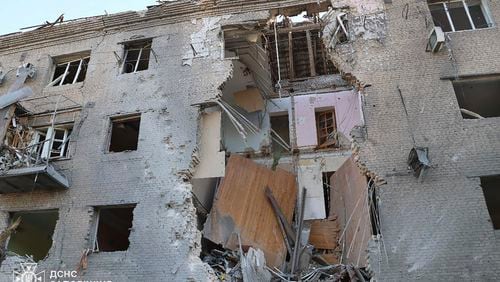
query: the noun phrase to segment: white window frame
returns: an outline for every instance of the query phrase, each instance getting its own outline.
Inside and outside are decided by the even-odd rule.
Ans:
[[[71,128],[67,127],[48,127],[44,128],[40,128],[35,130],[35,136],[32,143],[35,144],[43,141],[47,141],[43,145],[42,150],[40,155],[41,159],[46,160],[51,160],[67,158],[69,157],[69,140],[70,132]],[[59,154],[58,156],[51,156],[55,149],[53,147],[54,141],[60,142],[62,143]],[[63,139],[55,139],[55,131],[64,131]],[[45,132],[41,130],[47,129],[48,130]]]
[[[66,65],[66,69],[62,75],[54,79],[50,84],[50,86],[61,86],[65,80],[66,77],[68,73],[70,64],[74,62],[78,62],[79,60],[79,64],[77,72],[73,80],[70,84],[75,84],[80,74],[83,63],[84,60],[90,58],[90,56],[86,56],[79,59],[66,62],[62,63],[56,64],[56,68],[60,66]]]
[[[448,3],[457,3],[461,2],[464,9],[469,20],[469,22],[472,28],[467,30],[474,30],[478,29],[476,28],[474,23],[470,14],[469,7],[467,3],[467,0],[455,0],[453,1],[446,1],[435,3],[430,4],[430,6],[443,5],[444,10],[447,16],[448,21],[452,30],[451,31],[451,32],[455,32],[456,30],[450,14],[449,11],[447,2]],[[480,0],[480,6],[486,21],[490,27],[492,25],[489,13],[486,8],[485,4],[483,0]]]
[[[139,48],[130,48],[126,47],[124,57],[123,56],[122,74],[126,73],[125,70],[126,66],[127,58],[129,51],[139,50],[137,60],[134,67],[134,71],[130,73],[136,73],[139,65],[143,50],[144,49],[147,47],[151,50],[149,51],[152,52],[152,42],[146,41],[144,41],[144,46]]]
[[[95,218],[94,222],[93,231],[92,236],[93,234],[92,241],[92,248],[91,248],[93,252],[98,252],[100,251],[98,241],[97,239],[98,235],[98,230],[100,218],[100,209],[95,209]]]

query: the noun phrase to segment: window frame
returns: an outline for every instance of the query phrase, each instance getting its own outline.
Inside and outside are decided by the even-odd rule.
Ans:
[[[449,10],[448,5],[452,3],[461,3],[464,10],[468,18],[471,29],[457,30],[460,31],[470,30],[485,29],[483,28],[477,28],[472,18],[467,0],[451,0],[447,1],[443,1],[432,3],[428,3],[428,7],[442,5],[445,13],[448,20],[448,24],[450,25],[451,31],[446,32],[457,32],[451,16]],[[479,0],[479,4],[484,17],[488,27],[484,28],[488,28],[493,26],[489,12],[483,0]]]
[[[45,142],[42,146],[39,157],[44,160],[48,160],[52,161],[56,160],[69,159],[70,157],[70,149],[69,144],[71,133],[73,129],[73,124],[69,124],[67,125],[59,125],[44,127],[35,128],[35,134],[32,140],[32,145],[37,144],[41,142]],[[58,156],[52,156],[55,150],[53,147],[55,142],[53,141],[61,142],[61,148]],[[56,131],[63,131],[63,139],[56,139]]]
[[[132,218],[130,231],[128,236],[129,244],[127,251],[132,243],[130,240],[130,236],[132,232],[134,225],[134,212],[137,205],[135,202],[130,204],[111,205],[105,206],[93,206],[94,212],[94,218],[92,228],[92,236],[90,242],[90,249],[95,253],[104,253],[121,252],[120,250],[112,251],[101,251],[99,247],[98,239],[101,210],[106,209],[123,209],[132,208]]]
[[[327,132],[329,127],[333,128],[333,132],[337,132],[337,124],[335,108],[331,107],[333,108],[317,109],[316,108],[315,115],[316,130],[317,136],[317,146],[320,146],[327,142],[328,140],[329,133],[324,136],[323,136],[320,131],[326,128]],[[332,119],[332,126],[328,126],[320,128],[320,125],[319,127],[321,120],[317,118],[321,115],[327,115],[327,114],[331,115]],[[323,121],[326,125],[328,118],[323,119]],[[323,138],[327,138],[323,141],[321,139]],[[336,147],[335,144],[334,147]]]
[[[123,62],[121,68],[121,74],[133,73],[137,73],[139,71],[143,71],[149,69],[149,65],[151,52],[153,52],[152,45],[152,39],[146,39],[144,40],[134,41],[126,43],[124,46],[124,53]],[[126,72],[126,68],[128,55],[129,51],[137,51],[135,50],[139,50],[139,52],[135,61],[134,71],[130,72]],[[148,57],[148,66],[146,69],[138,70],[139,65],[141,61],[142,54],[144,50],[144,49],[148,49],[150,53]],[[139,48],[133,46],[141,44],[143,45]],[[133,61],[135,60],[130,60]]]
[[[90,62],[90,56],[85,56],[75,60],[65,61],[62,63],[56,63],[55,65],[54,72],[53,76],[55,75],[55,70],[60,66],[66,65],[66,68],[64,72],[61,76],[58,77],[53,77],[52,80],[50,84],[52,86],[71,85],[79,82],[77,82],[77,81],[82,69],[83,62],[88,58]],[[69,69],[70,65],[75,62],[79,62],[79,65],[73,81],[70,83],[63,84],[68,74]],[[59,77],[60,77],[62,76],[62,78],[58,82]],[[88,67],[88,62],[87,65]]]
[[[105,147],[105,151],[103,151],[107,154],[112,154],[127,153],[134,152],[139,150],[140,132],[140,128],[142,121],[142,113],[140,112],[141,113],[136,113],[128,114],[113,116],[109,117],[108,122],[108,132]],[[113,128],[115,123],[125,122],[130,121],[135,121],[133,120],[138,120],[139,124],[139,128],[137,140],[137,148],[134,150],[128,150],[115,152],[110,150],[112,140],[113,132]]]

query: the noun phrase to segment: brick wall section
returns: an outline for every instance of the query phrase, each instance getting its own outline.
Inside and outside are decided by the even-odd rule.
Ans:
[[[59,208],[60,215],[49,257],[41,263],[40,269],[71,270],[76,267],[83,249],[89,247],[89,233],[93,215],[92,206],[137,203],[128,252],[91,254],[85,279],[111,279],[115,281],[204,281],[208,276],[206,268],[198,259],[200,235],[196,228],[189,186],[177,174],[189,167],[197,136],[198,111],[191,104],[216,96],[219,92],[218,87],[230,75],[231,63],[220,59],[220,44],[217,27],[207,32],[208,57],[195,58],[192,67],[182,67],[182,57],[189,48],[191,36],[202,29],[202,21],[190,22],[195,16],[182,16],[185,22],[168,24],[179,18],[145,17],[138,21],[136,13],[119,15],[122,22],[111,28],[73,24],[68,24],[35,32],[0,38],[0,61],[4,70],[16,69],[22,56],[38,68],[37,78],[27,83],[40,96],[64,93],[83,105],[86,118],[74,144],[72,160],[57,162],[71,178],[73,186],[66,192],[36,192],[0,196],[0,227],[5,227],[9,211]],[[387,31],[381,40],[359,41],[345,47],[356,51],[352,62],[339,55],[336,62],[342,70],[351,70],[359,80],[373,85],[365,89],[365,115],[368,136],[361,146],[360,156],[370,169],[385,177],[388,183],[379,189],[382,230],[385,246],[373,244],[369,254],[371,267],[380,281],[494,281],[500,279],[500,234],[492,227],[477,176],[500,173],[500,118],[477,120],[462,120],[451,83],[439,78],[451,75],[458,69],[458,75],[500,73],[500,40],[498,27],[483,30],[458,32],[450,35],[457,67],[451,67],[446,49],[435,55],[424,51],[432,21],[425,1],[395,0],[385,6],[385,19],[375,22]],[[105,147],[110,115],[142,111],[139,147],[136,152],[107,154]],[[51,80],[51,57],[91,49],[92,53],[86,81],[82,84],[52,88],[43,87]],[[113,52],[122,53],[119,43],[137,35],[152,36],[158,63],[152,57],[149,70],[134,74],[121,75]],[[409,126],[414,133],[417,146],[428,146],[433,167],[422,184],[406,173],[406,158],[413,144],[408,132]],[[268,13],[254,12],[220,19],[220,24],[267,18]],[[317,1],[255,1],[263,10],[282,5]],[[13,267],[6,262],[0,270],[0,281],[10,281]],[[500,2],[487,0],[496,23],[500,21]],[[408,125],[397,91],[398,84],[402,91],[411,118]],[[220,13],[244,11],[239,0]],[[14,77],[11,72],[0,91],[3,95]],[[402,18],[402,10],[407,3],[409,8],[408,19]],[[351,0],[352,5],[357,5],[360,0]]]
[[[21,55],[25,53],[25,62],[33,63],[37,69],[37,77],[27,83],[35,92],[38,97],[63,94],[84,105],[82,116],[86,117],[72,147],[73,155],[71,160],[55,162],[70,177],[72,184],[70,190],[58,192],[46,192],[36,191],[29,193],[0,195],[1,227],[5,226],[8,212],[22,210],[59,209],[59,219],[48,258],[40,263],[39,270],[75,270],[84,249],[91,247],[89,239],[94,206],[136,203],[129,249],[125,252],[90,254],[85,280],[142,281],[204,281],[208,279],[208,270],[198,257],[200,249],[200,233],[196,228],[195,212],[191,200],[191,186],[183,181],[178,173],[189,168],[197,141],[198,108],[190,105],[219,95],[218,87],[231,75],[231,61],[220,60],[219,24],[205,34],[209,52],[206,57],[195,58],[191,67],[182,65],[182,57],[190,47],[191,35],[203,28],[203,20],[189,21],[157,27],[119,30],[105,33],[94,33],[92,38],[75,36],[69,41],[41,43],[33,47],[23,46],[16,50],[0,51],[0,60],[4,70],[16,69],[20,62]],[[142,112],[138,151],[107,154],[106,142],[111,115]],[[91,57],[86,79],[83,83],[54,87],[44,87],[51,81],[52,69],[50,57],[91,49]],[[148,70],[129,74],[121,74],[113,52],[121,55],[123,51],[119,43],[138,35],[154,38],[152,47],[156,54],[156,59],[152,54]],[[6,261],[0,270],[0,281],[10,281],[13,267],[19,267]],[[229,17],[221,21],[229,22],[258,16],[266,18],[268,14],[251,13],[238,19]],[[11,71],[0,91],[3,95],[16,76]]]
[[[349,64],[337,57],[338,63],[347,69],[351,68],[357,78],[373,86],[365,89],[365,111],[368,137],[361,145],[361,159],[366,162],[369,168],[384,176],[388,184],[379,188],[382,231],[387,258],[382,244],[376,245],[370,250],[370,263],[379,281],[495,281],[500,279],[500,232],[493,230],[477,175],[500,174],[500,118],[490,118],[482,120],[462,120],[451,82],[440,77],[455,75],[446,47],[437,54],[425,53],[428,33],[433,25],[426,1],[395,0],[385,5],[386,19],[386,36],[379,41],[358,41],[351,46],[356,52],[354,64]],[[458,76],[476,74],[500,73],[500,47],[499,27],[489,29],[458,32],[450,34],[453,53],[457,64]],[[429,147],[429,155],[434,167],[430,170],[423,183],[419,183],[412,175],[403,176],[406,172],[406,159],[413,145],[408,130],[413,132],[417,146]],[[489,4],[495,22],[500,22],[500,1],[484,1]],[[397,90],[398,84],[402,91],[410,118],[408,124]],[[406,3],[409,8],[408,19],[401,16]]]

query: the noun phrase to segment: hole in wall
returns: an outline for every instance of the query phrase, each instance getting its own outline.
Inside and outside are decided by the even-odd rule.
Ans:
[[[126,251],[130,245],[129,236],[131,231],[133,218],[133,211],[136,205],[132,206],[129,205],[125,206],[101,207],[97,208],[98,214],[97,232],[94,249],[103,252]]]
[[[111,135],[109,147],[109,152],[114,152],[133,151],[137,150],[140,126],[140,122],[141,116],[139,115],[132,116],[112,118],[111,121],[112,122]]]
[[[9,215],[12,223],[19,217],[21,217],[21,222],[14,233],[10,237],[6,250],[12,252],[20,256],[32,256],[35,261],[43,260],[47,255],[53,243],[52,239],[57,221],[59,216],[57,210],[52,210],[48,211],[30,211],[14,212]]]

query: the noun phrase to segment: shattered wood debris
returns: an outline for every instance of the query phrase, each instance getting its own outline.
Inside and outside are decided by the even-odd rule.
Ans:
[[[14,117],[6,134],[4,143],[0,145],[0,171],[5,171],[11,169],[15,169],[29,166],[42,160],[37,157],[42,146],[41,144],[32,144],[32,140],[35,134],[33,129],[17,123],[15,117]]]
[[[366,177],[350,157],[331,179],[333,186],[339,190],[331,194],[334,209],[328,219],[307,221],[303,221],[304,201],[307,190],[303,189],[299,199],[294,175],[279,169],[274,171],[243,157],[233,154],[229,159],[226,169],[226,175],[216,194],[213,207],[204,226],[203,235],[208,244],[203,249],[202,255],[203,261],[210,265],[220,281],[368,281],[371,277],[362,267],[367,264],[363,253],[371,233],[369,224],[368,202],[358,200],[365,198],[368,193]],[[357,234],[359,229],[364,230],[363,234]],[[296,217],[292,222],[294,210]],[[347,203],[342,203],[345,196]]]
[[[203,231],[205,238],[235,251],[238,247],[238,232],[239,232],[243,246],[250,246],[263,250],[269,265],[278,267],[284,262],[286,255],[286,248],[279,230],[279,226],[272,208],[267,199],[265,192],[266,187],[270,188],[288,221],[291,222],[297,192],[295,176],[281,169],[273,171],[248,159],[233,154],[229,159],[224,180],[216,194],[212,210],[209,215]]]

